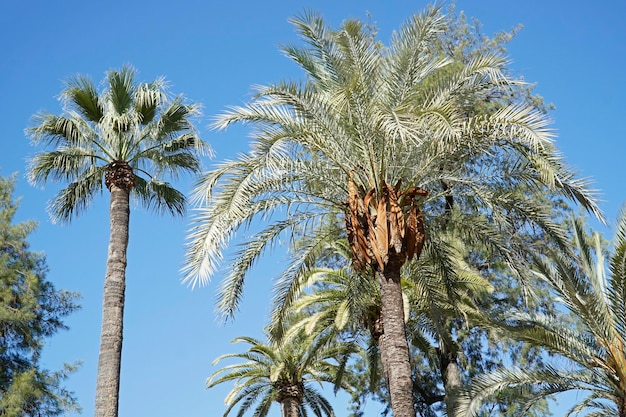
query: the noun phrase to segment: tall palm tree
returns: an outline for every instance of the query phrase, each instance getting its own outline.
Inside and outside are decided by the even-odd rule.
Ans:
[[[616,417],[626,417],[626,211],[623,211],[618,222],[617,232],[612,254],[608,261],[610,273],[606,271],[605,251],[598,232],[590,236],[585,232],[583,222],[579,218],[574,225],[575,254],[570,251],[557,253],[550,259],[537,259],[537,274],[549,284],[556,296],[576,319],[571,323],[559,316],[535,315],[511,312],[499,322],[492,323],[505,329],[508,334],[533,345],[543,347],[554,355],[567,359],[567,367],[548,366],[545,370],[531,371],[524,369],[506,369],[482,376],[475,381],[463,409],[464,415],[475,415],[476,409],[484,399],[505,388],[516,388],[520,403],[524,397],[529,404],[538,399],[556,393],[572,390],[589,393],[586,397],[576,401],[565,416],[576,415],[587,410],[590,416]]]
[[[299,331],[294,337],[284,339],[279,343],[265,343],[250,337],[238,337],[232,341],[249,343],[250,347],[245,353],[237,353],[222,355],[213,362],[214,365],[225,359],[235,358],[245,360],[245,362],[228,365],[214,373],[207,381],[207,389],[228,381],[236,381],[235,385],[224,401],[228,407],[224,413],[225,417],[240,403],[239,417],[256,404],[254,415],[258,417],[266,417],[273,402],[280,403],[283,417],[302,417],[307,415],[306,408],[310,409],[317,417],[331,417],[335,415],[329,401],[313,386],[325,382],[348,389],[342,377],[348,356],[354,352],[355,344],[334,342],[328,343],[327,339],[316,335],[310,337]]]
[[[307,46],[285,46],[282,51],[303,68],[308,79],[303,83],[285,81],[259,89],[251,103],[232,109],[218,117],[215,126],[222,129],[234,123],[251,123],[256,127],[252,150],[205,173],[197,187],[197,201],[207,205],[197,216],[191,232],[185,279],[193,285],[207,282],[215,271],[230,237],[264,215],[260,231],[247,240],[235,254],[220,294],[219,307],[227,315],[236,311],[247,272],[267,248],[289,234],[325,237],[321,227],[343,216],[342,228],[350,243],[353,268],[373,274],[380,284],[385,364],[394,415],[400,417],[413,416],[412,385],[399,270],[409,260],[419,258],[428,232],[424,221],[445,214],[453,200],[460,209],[477,211],[503,231],[512,228],[506,213],[517,212],[530,222],[558,234],[545,207],[532,207],[523,196],[507,192],[507,186],[524,183],[532,189],[543,188],[577,200],[596,213],[597,208],[584,181],[577,180],[561,160],[553,144],[553,134],[544,115],[522,104],[482,106],[480,112],[472,111],[471,101],[501,96],[514,82],[505,75],[505,58],[495,55],[478,55],[465,65],[440,55],[434,41],[445,28],[443,16],[438,8],[431,8],[402,25],[387,48],[376,39],[374,29],[355,20],[345,21],[339,30],[331,30],[320,16],[310,13],[291,19]],[[285,275],[296,274],[312,245],[300,247]],[[482,239],[478,229],[466,228],[466,240]],[[505,245],[499,249],[511,261],[512,251]]]
[[[200,170],[199,154],[208,150],[208,146],[199,138],[192,123],[192,118],[200,113],[197,104],[185,104],[182,96],[168,97],[164,80],[160,78],[150,83],[135,83],[135,70],[127,65],[120,70],[109,70],[106,79],[106,90],[99,92],[90,79],[80,76],[69,80],[61,96],[64,112],[60,115],[45,112],[36,115],[33,126],[27,130],[35,145],[44,145],[50,149],[39,153],[31,159],[28,175],[32,184],[44,184],[50,180],[70,183],[50,202],[49,211],[54,220],[68,222],[90,206],[95,196],[101,193],[104,185],[110,192],[110,237],[104,286],[102,327],[97,379],[95,416],[112,417],[118,414],[119,379],[121,360],[126,258],[129,231],[130,197],[135,197],[143,205],[158,212],[180,215],[184,214],[186,197],[163,179],[176,179],[181,171],[194,173]]]

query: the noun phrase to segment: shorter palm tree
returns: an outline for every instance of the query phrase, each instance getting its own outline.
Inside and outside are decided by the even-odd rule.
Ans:
[[[324,382],[334,384],[336,392],[339,388],[349,389],[343,378],[346,363],[349,357],[355,350],[356,346],[351,343],[328,343],[328,339],[323,337],[307,337],[303,331],[290,338],[285,338],[279,343],[264,343],[252,337],[240,337],[233,339],[233,343],[244,342],[251,346],[246,352],[226,354],[219,357],[213,362],[214,365],[223,360],[231,358],[243,359],[244,362],[229,365],[215,372],[207,381],[207,389],[228,381],[236,381],[235,385],[226,398],[225,403],[228,407],[223,415],[227,416],[239,403],[238,417],[243,416],[245,412],[254,407],[254,417],[266,417],[273,402],[280,403],[283,417],[306,417],[308,408],[318,417],[334,417],[334,412],[329,402],[315,386],[316,382],[321,386]]]
[[[516,389],[527,405],[553,394],[571,390],[587,392],[587,396],[572,406],[566,417],[590,410],[589,416],[626,417],[626,210],[620,216],[613,252],[609,260],[610,274],[606,273],[604,251],[599,233],[595,233],[591,236],[585,233],[582,220],[577,220],[574,227],[575,253],[557,253],[552,260],[536,259],[537,274],[549,284],[559,299],[576,320],[575,326],[559,317],[533,315],[522,313],[511,314],[497,324],[510,335],[536,346],[542,346],[551,353],[567,359],[570,365],[567,369],[548,366],[544,369],[533,371],[522,369],[503,369],[483,376],[474,381],[471,391],[463,404],[463,416],[474,416],[482,400],[504,389]]]

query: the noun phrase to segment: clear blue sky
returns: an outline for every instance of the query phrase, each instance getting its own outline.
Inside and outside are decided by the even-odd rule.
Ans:
[[[40,110],[61,112],[57,99],[65,79],[79,72],[100,82],[107,70],[129,63],[138,68],[140,81],[150,81],[163,74],[170,82],[173,90],[203,104],[205,117],[198,126],[203,137],[217,150],[216,159],[204,161],[206,166],[247,149],[247,132],[241,128],[218,134],[207,129],[209,117],[248,98],[251,86],[301,76],[296,67],[279,53],[276,45],[297,40],[287,19],[307,8],[319,11],[335,28],[345,18],[364,18],[369,11],[380,30],[380,40],[387,41],[392,30],[428,4],[422,1],[327,0],[171,1],[11,0],[4,2],[0,16],[0,116],[2,121],[0,161],[1,176],[19,172],[16,195],[22,197],[18,220],[33,219],[41,224],[30,240],[33,250],[46,252],[50,271],[48,277],[59,288],[81,292],[83,309],[68,318],[69,329],[48,341],[43,360],[47,368],[58,369],[64,361],[83,360],[83,365],[66,384],[75,392],[87,416],[92,414],[100,327],[102,289],[108,240],[108,195],[102,196],[88,212],[66,227],[50,223],[45,209],[47,201],[58,191],[57,185],[35,190],[24,181],[25,159],[34,152],[23,133],[32,115]],[[223,414],[223,399],[230,386],[204,391],[204,380],[215,370],[210,364],[216,356],[244,347],[228,343],[237,335],[258,335],[267,318],[271,280],[280,270],[280,256],[268,256],[249,276],[242,309],[235,322],[220,327],[213,309],[217,283],[193,291],[179,283],[188,220],[163,218],[133,206],[131,220],[120,410],[120,416],[215,416]],[[601,206],[611,224],[625,200],[624,170],[626,155],[626,75],[626,3],[620,1],[458,0],[458,9],[482,21],[487,35],[522,23],[525,28],[508,47],[513,70],[538,86],[536,91],[557,107],[552,116],[559,136],[556,142],[570,164],[583,176],[592,177],[604,200]],[[335,401],[337,416],[345,415],[342,399]],[[376,403],[368,407],[368,416],[379,415]],[[179,183],[181,190],[189,191],[192,181]],[[277,406],[270,415],[280,416]]]

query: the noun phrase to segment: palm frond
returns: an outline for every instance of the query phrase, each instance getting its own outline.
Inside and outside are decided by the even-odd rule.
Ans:
[[[386,103],[392,108],[405,105],[407,99],[414,97],[418,85],[429,76],[450,63],[449,59],[437,56],[432,47],[434,39],[445,29],[443,16],[440,12],[440,7],[430,7],[419,15],[415,15],[404,24],[392,37],[390,47],[390,52],[386,63],[388,67],[384,81],[388,89],[385,94],[386,98],[395,101]]]
[[[470,390],[466,395],[461,397],[456,411],[457,415],[467,417],[476,416],[482,402],[490,396],[505,388],[515,388],[518,394],[517,404],[523,407],[529,406],[532,402],[550,395],[574,389],[579,386],[572,377],[549,367],[541,370],[530,371],[522,369],[506,369],[502,368],[495,372],[478,377],[472,383]],[[529,389],[532,385],[533,389]]]
[[[136,71],[135,69],[129,66],[125,66],[118,70],[113,70],[108,73],[107,76],[110,89],[109,92],[109,99],[116,114],[121,115],[126,114],[133,102],[135,89],[137,88],[133,83]]]
[[[183,97],[179,96],[174,99],[167,107],[163,109],[155,123],[156,123],[156,128],[154,136],[155,139],[160,141],[171,137],[171,135],[181,131],[193,131],[193,126],[190,122],[190,118],[200,114],[200,109],[198,105],[190,104],[184,104]]]
[[[74,117],[70,113],[69,117],[63,116],[59,116],[46,112],[37,113],[33,118],[33,126],[27,129],[27,133],[35,145],[42,144],[48,146],[84,146],[97,137],[97,133],[84,121],[78,118]]]
[[[49,178],[55,181],[74,181],[80,178],[90,166],[96,165],[96,162],[101,160],[100,156],[93,153],[90,149],[86,149],[78,147],[59,147],[54,151],[38,153],[29,161],[28,178],[29,182],[34,185],[45,185]]]
[[[165,80],[161,77],[149,84],[145,83],[139,85],[135,92],[134,105],[135,110],[140,116],[140,123],[144,126],[152,122],[157,113],[160,104],[166,100],[164,89]]]
[[[608,289],[608,297],[610,301],[611,310],[615,325],[617,335],[626,335],[626,211],[622,210],[619,216],[615,240],[615,244],[609,266],[611,275],[610,282]]]
[[[151,209],[160,214],[167,213],[176,216],[184,216],[186,209],[186,199],[185,195],[173,187],[168,183],[153,178],[148,181],[139,176],[135,176],[135,188],[132,190],[134,195],[136,195],[145,207]]]
[[[77,76],[69,80],[66,84],[66,88],[62,95],[62,101],[67,105],[79,111],[82,116],[92,123],[99,123],[104,115],[103,105],[99,98],[97,90],[91,79],[81,76]]]
[[[286,46],[281,48],[286,55],[295,61],[313,78],[324,84],[331,82],[335,82],[339,74],[341,73],[340,68],[342,62],[339,56],[336,45],[333,41],[332,29],[327,25],[321,15],[315,12],[309,10],[288,20],[294,26],[296,31],[304,42],[311,48],[307,49]]]
[[[72,218],[78,215],[89,207],[96,195],[102,192],[103,187],[104,167],[89,166],[79,178],[60,191],[50,203],[48,209],[54,221],[65,223],[69,222]]]

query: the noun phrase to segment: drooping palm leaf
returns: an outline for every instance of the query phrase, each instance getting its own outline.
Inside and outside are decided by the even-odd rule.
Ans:
[[[549,283],[558,300],[577,319],[573,324],[564,322],[558,317],[518,312],[510,312],[495,325],[514,337],[533,345],[544,348],[549,352],[568,361],[567,369],[549,367],[533,371],[517,369],[500,371],[478,377],[473,383],[469,396],[463,403],[461,415],[474,416],[481,401],[503,389],[514,387],[532,394],[524,398],[532,402],[552,394],[573,390],[584,392],[588,395],[575,403],[566,415],[576,415],[583,411],[589,415],[626,417],[626,353],[623,328],[626,320],[623,259],[626,236],[623,231],[626,224],[626,216],[622,213],[618,223],[614,250],[608,262],[611,274],[606,274],[606,264],[599,234],[588,236],[583,222],[579,219],[574,220],[573,251],[557,251],[548,259],[538,257],[535,262],[537,275]]]

